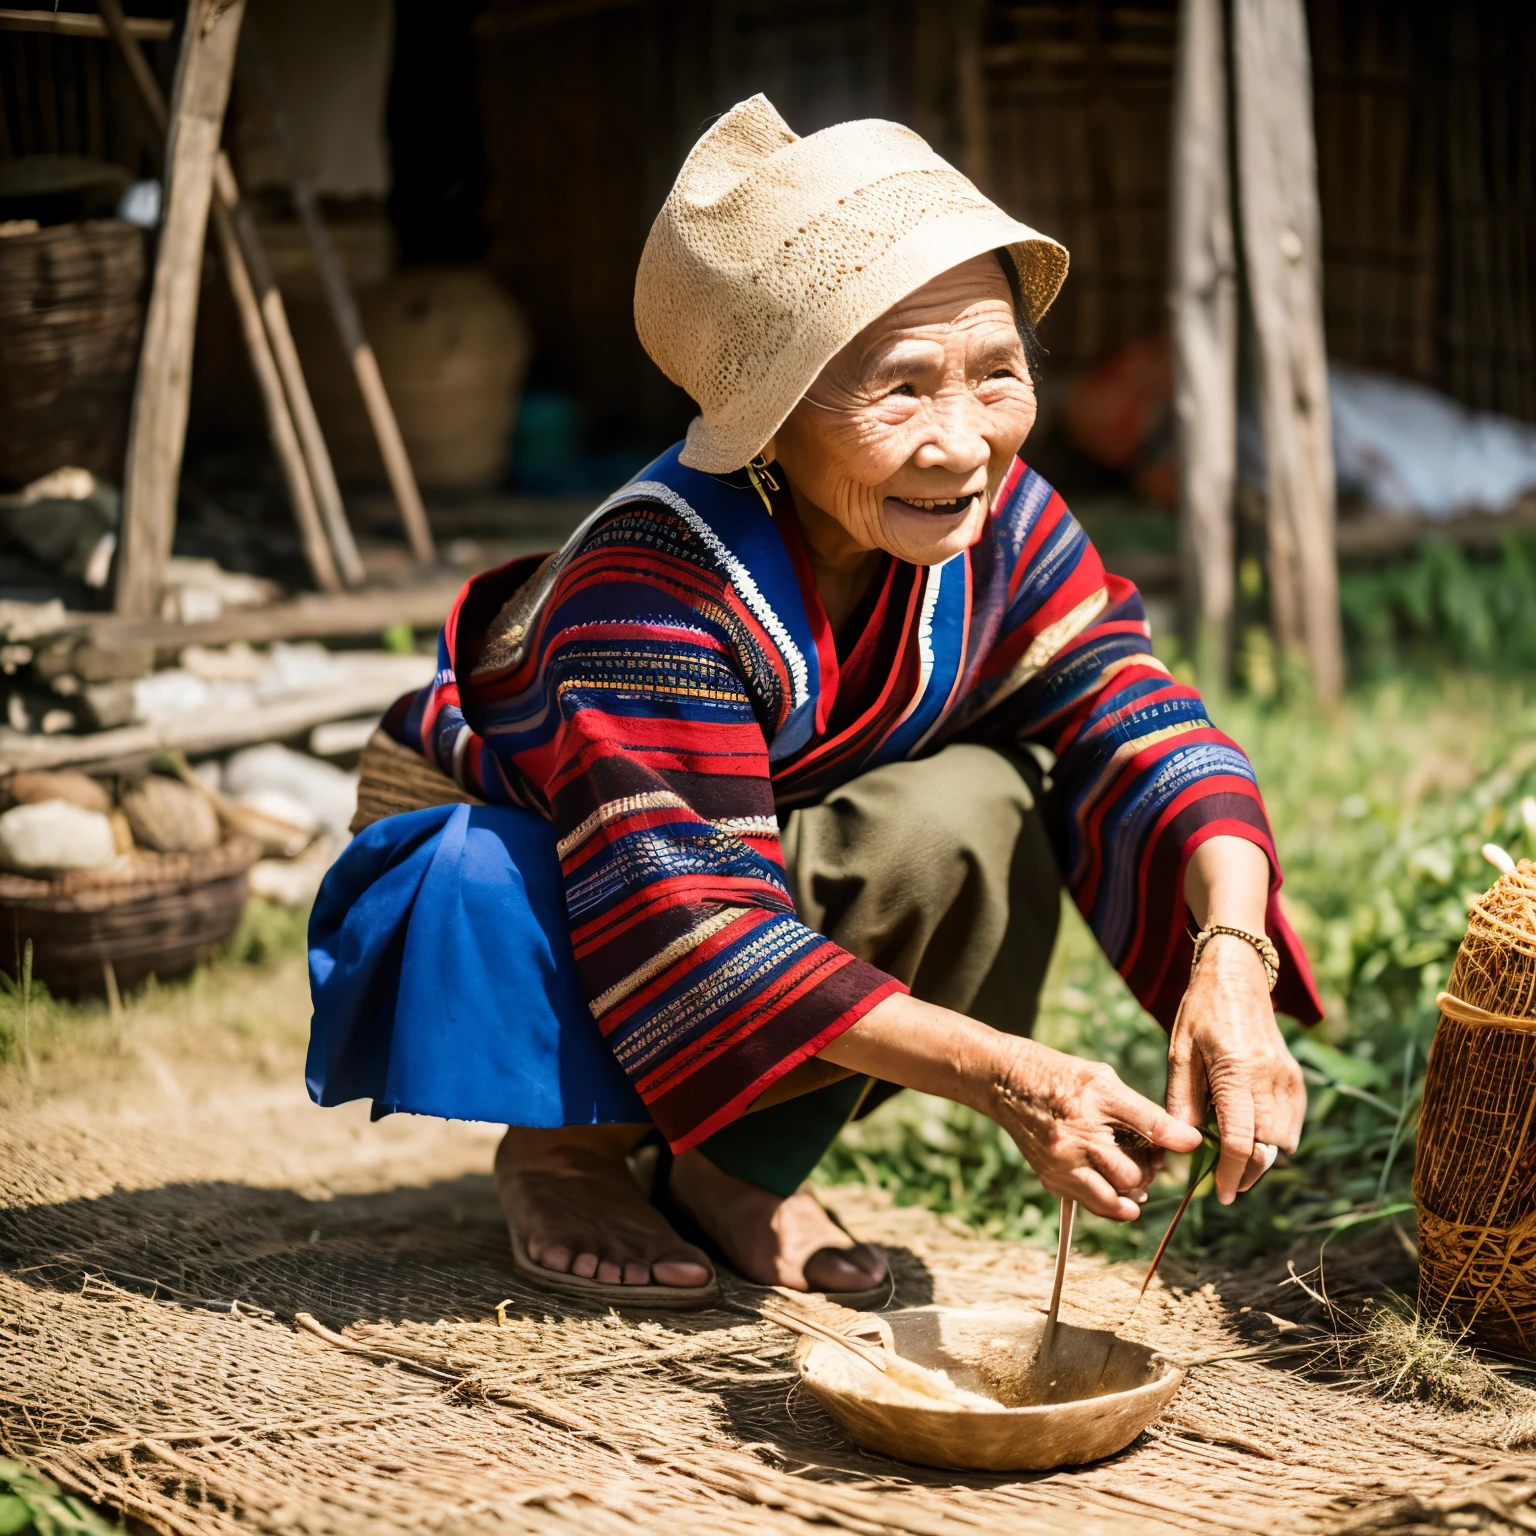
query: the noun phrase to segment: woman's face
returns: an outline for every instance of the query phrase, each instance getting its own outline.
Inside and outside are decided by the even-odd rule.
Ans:
[[[870,324],[830,361],[768,446],[799,496],[833,519],[855,544],[920,565],[936,565],[978,541],[994,495],[1035,420],[1036,400],[1006,280],[996,257],[988,253],[934,278]]]

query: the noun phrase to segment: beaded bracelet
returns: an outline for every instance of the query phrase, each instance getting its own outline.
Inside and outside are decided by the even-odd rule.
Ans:
[[[1191,972],[1192,976],[1209,941],[1217,935],[1227,935],[1243,940],[1256,950],[1263,963],[1270,993],[1274,991],[1279,977],[1280,958],[1276,947],[1266,935],[1252,933],[1239,928],[1218,924],[1210,924],[1195,935]]]

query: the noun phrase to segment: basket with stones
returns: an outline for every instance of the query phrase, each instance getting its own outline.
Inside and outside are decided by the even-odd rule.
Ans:
[[[1468,930],[1439,1003],[1441,1012],[1427,1071],[1414,1181],[1421,1255],[1419,1301],[1425,1320],[1499,1350],[1536,1360],[1536,864],[1524,859],[1469,908]]]
[[[151,975],[172,976],[205,958],[238,924],[247,900],[247,873],[262,851],[259,841],[225,825],[210,797],[180,780],[153,773],[122,786],[116,797],[107,785],[79,771],[17,772],[0,789],[10,807],[0,814],[0,969],[16,974],[29,939],[33,948],[32,973],[60,996],[130,985]]]

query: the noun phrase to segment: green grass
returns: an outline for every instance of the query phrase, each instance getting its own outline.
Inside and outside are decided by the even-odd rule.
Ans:
[[[123,1527],[110,1522],[80,1499],[63,1493],[52,1481],[18,1463],[0,1458],[0,1536],[25,1536],[28,1532],[40,1536],[122,1536]]]
[[[121,1053],[130,1037],[140,1038],[146,1031],[171,1031],[190,1040],[203,1039],[210,1028],[226,1042],[243,1041],[259,1051],[265,1043],[294,1044],[307,1028],[307,998],[302,966],[307,916],[256,898],[249,902],[239,927],[208,965],[199,966],[185,979],[163,983],[151,979],[125,998],[122,1017],[114,1017],[104,998],[56,999],[9,956],[0,978],[0,1065],[28,1071],[61,1057]]]
[[[1479,851],[1485,841],[1498,842],[1515,856],[1536,856],[1536,699],[1518,678],[1446,674],[1363,687],[1329,721],[1307,704],[1264,703],[1245,693],[1213,709],[1218,724],[1247,748],[1258,770],[1286,874],[1284,900],[1313,960],[1329,1018],[1312,1032],[1281,1020],[1309,1081],[1309,1113],[1299,1153],[1227,1209],[1206,1192],[1193,1202],[1175,1247],[1242,1256],[1279,1249],[1305,1233],[1320,1238],[1407,1213],[1415,1121],[1436,1006],[1465,926],[1466,901],[1495,878]],[[823,1181],[867,1180],[891,1190],[898,1200],[952,1213],[991,1235],[1054,1241],[1055,1205],[1003,1132],[985,1118],[938,1101],[903,1095],[845,1134],[818,1170]],[[1134,1002],[1071,907],[1045,988],[1038,1037],[1059,1048],[1110,1062],[1138,1091],[1160,1098],[1165,1082],[1165,1036]],[[1173,1159],[1138,1222],[1129,1227],[1088,1219],[1085,1238],[1117,1257],[1150,1253],[1183,1190],[1184,1171]]]

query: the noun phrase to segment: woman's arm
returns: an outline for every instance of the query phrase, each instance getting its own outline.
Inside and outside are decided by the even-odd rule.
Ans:
[[[956,716],[969,737],[1002,746],[1039,745],[1055,755],[1044,810],[1063,879],[1106,954],[1146,1010],[1171,1030],[1188,979],[1188,910],[1179,883],[1191,851],[1216,835],[1252,842],[1272,861],[1273,842],[1253,768],[1239,746],[1214,727],[1196,690],[1172,677],[1152,653],[1145,611],[1132,583],[1106,572],[1097,553],[1056,492],[1021,465],[1000,499],[991,547],[1009,570],[1008,602],[997,637]],[[1306,1023],[1322,1013],[1304,953],[1285,921],[1271,888],[1266,927],[1283,960],[1275,1005]]]
[[[1200,1134],[1124,1085],[1108,1065],[1084,1061],[1028,1040],[1005,1034],[952,1011],[902,994],[886,998],[819,1052],[822,1060],[964,1104],[994,1118],[1011,1136],[1052,1193],[1076,1200],[1099,1215],[1121,1220],[1135,1220],[1150,1170],[1127,1154],[1115,1134],[1129,1132],[1162,1149],[1189,1153],[1200,1143]]]
[[[1217,1198],[1227,1205],[1263,1173],[1268,1163],[1254,1143],[1269,1143],[1294,1152],[1307,1108],[1303,1078],[1277,1027],[1263,963],[1256,949],[1241,938],[1218,934],[1208,942],[1188,986],[1170,1038],[1167,1110],[1180,1120],[1198,1126],[1209,1102],[1214,1106],[1222,1141],[1216,1175]],[[1213,923],[1263,935],[1270,882],[1269,860],[1261,848],[1244,838],[1218,835],[1199,845],[1186,867],[1184,898],[1201,928]]]

